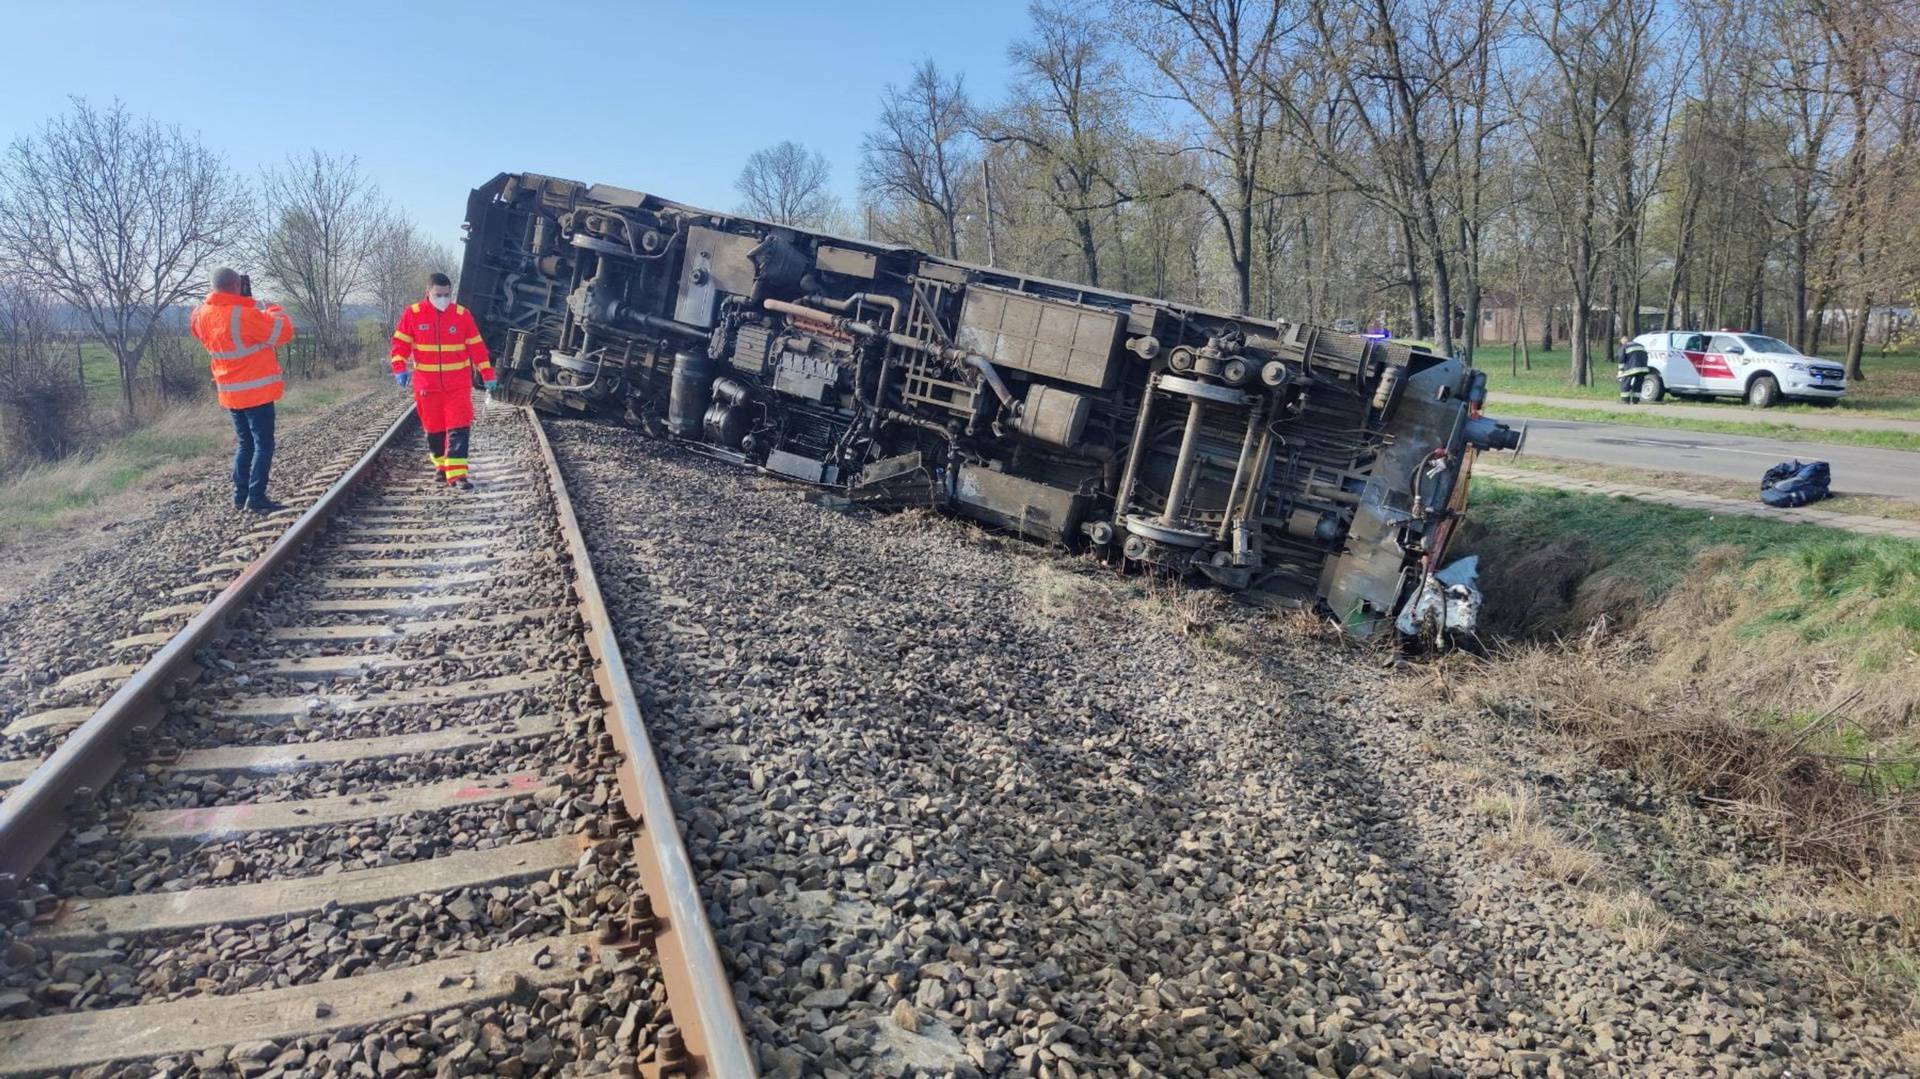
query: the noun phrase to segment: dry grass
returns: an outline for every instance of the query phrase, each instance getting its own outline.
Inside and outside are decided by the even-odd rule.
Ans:
[[[1584,913],[1591,925],[1618,933],[1627,947],[1646,952],[1656,952],[1665,948],[1673,936],[1675,922],[1644,892],[1630,891],[1597,891],[1589,897]]]
[[[1574,740],[1604,765],[1626,768],[1656,783],[1696,793],[1790,855],[1848,868],[1902,863],[1915,852],[1913,828],[1914,797],[1903,789],[1875,790],[1837,766],[1831,755],[1812,748],[1817,737],[1842,718],[1837,707],[1791,728],[1762,720],[1717,694],[1662,681],[1622,677],[1622,672],[1647,669],[1657,661],[1643,640],[1596,636],[1558,646],[1529,646],[1506,654],[1481,668],[1480,676],[1462,688],[1471,701],[1494,713]]]
[[[1475,813],[1492,819],[1501,825],[1501,831],[1487,838],[1486,845],[1492,853],[1520,860],[1538,875],[1571,887],[1581,887],[1605,870],[1604,860],[1591,848],[1564,837],[1544,816],[1533,788],[1521,787],[1509,792],[1485,792],[1475,798],[1472,808]]]

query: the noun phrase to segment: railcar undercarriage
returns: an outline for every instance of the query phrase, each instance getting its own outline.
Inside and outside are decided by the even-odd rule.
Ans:
[[[1352,632],[1366,636],[1389,624],[1416,593],[1427,594],[1466,502],[1467,476],[1476,450],[1517,448],[1519,433],[1480,415],[1485,374],[1413,347],[1315,327],[1241,317],[958,263],[902,247],[852,240],[697,209],[633,191],[530,174],[503,174],[472,192],[459,300],[477,315],[509,399],[552,411],[610,414],[704,453],[882,505],[929,504],[1049,542],[1090,546],[1121,563],[1198,575],[1257,599],[1322,604]]]

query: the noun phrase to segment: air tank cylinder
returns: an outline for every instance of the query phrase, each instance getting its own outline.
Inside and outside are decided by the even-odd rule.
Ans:
[[[703,352],[677,351],[674,356],[668,408],[668,429],[674,437],[696,439],[701,436],[703,415],[709,404],[709,391],[714,375],[714,366]]]
[[[746,386],[732,379],[722,377],[715,380],[712,385],[713,404],[706,410],[703,421],[704,437],[708,442],[729,448],[738,447],[748,432],[751,418],[745,406],[749,396]]]

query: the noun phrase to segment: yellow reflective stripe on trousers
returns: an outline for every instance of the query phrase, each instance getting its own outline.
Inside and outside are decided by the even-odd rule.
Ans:
[[[463,361],[458,363],[442,364],[433,364],[415,363],[416,372],[444,372],[470,369],[471,362]]]

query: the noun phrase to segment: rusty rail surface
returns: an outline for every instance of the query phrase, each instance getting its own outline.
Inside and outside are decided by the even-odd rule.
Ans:
[[[167,702],[200,675],[193,655],[248,603],[270,577],[319,532],[365,478],[375,460],[407,426],[415,411],[410,404],[373,445],[266,549],[163,646],[0,803],[0,895],[12,890],[64,834],[72,809],[90,799],[125,764],[130,739],[146,732],[163,716]]]
[[[538,414],[527,410],[548,474],[561,528],[575,572],[574,586],[587,629],[586,642],[595,660],[594,677],[608,708],[606,726],[625,762],[619,774],[622,799],[637,831],[633,844],[639,871],[653,904],[652,942],[668,991],[668,1002],[688,1053],[705,1074],[723,1077],[751,1077],[756,1071],[725,967],[722,963],[651,742],[562,472]]]

